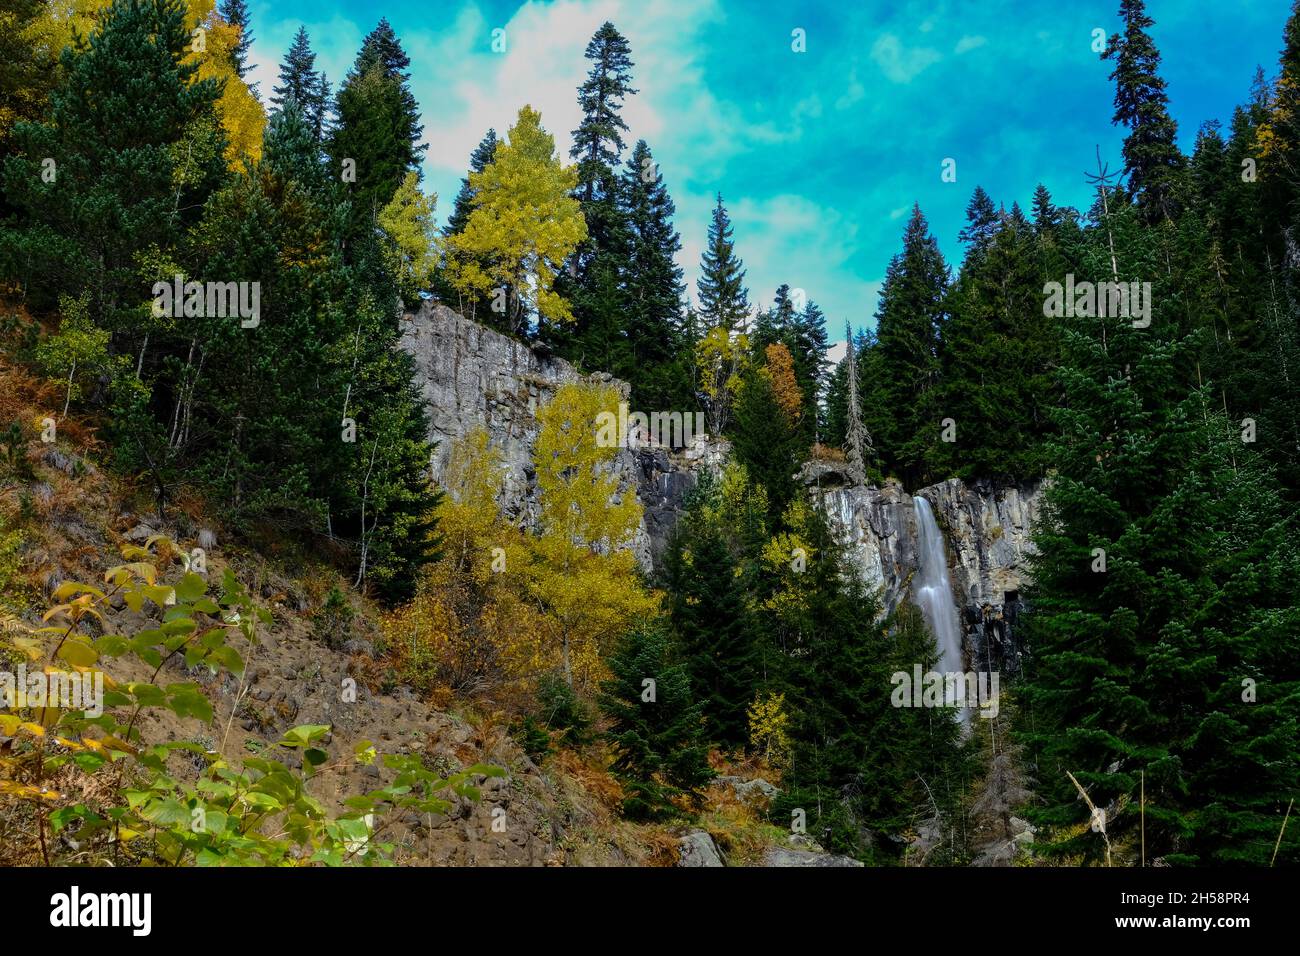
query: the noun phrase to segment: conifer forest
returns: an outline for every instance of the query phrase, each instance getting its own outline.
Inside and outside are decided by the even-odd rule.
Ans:
[[[1175,920],[1250,916],[1233,880],[1300,865],[1300,122],[1300,4],[1246,0],[1209,11],[1179,0],[839,5],[709,0],[387,3],[213,0],[0,0],[0,865],[53,876],[50,926],[148,926],[138,907],[112,908],[88,873],[166,868],[837,867],[834,883],[888,895],[900,868],[955,872],[974,900],[1002,872],[1113,871],[1099,919],[1149,915],[1144,874],[1202,873]],[[153,921],[188,884],[153,882]]]

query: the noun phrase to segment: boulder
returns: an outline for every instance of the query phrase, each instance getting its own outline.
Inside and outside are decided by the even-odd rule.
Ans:
[[[767,850],[764,856],[762,866],[767,867],[863,867],[864,863],[845,856],[781,847],[772,847]]]
[[[721,867],[725,865],[722,856],[711,835],[704,831],[692,831],[681,838],[679,842],[679,852],[678,867]]]

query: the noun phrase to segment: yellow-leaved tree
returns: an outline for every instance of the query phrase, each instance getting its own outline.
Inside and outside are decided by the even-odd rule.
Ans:
[[[710,434],[721,435],[729,422],[734,399],[741,383],[749,352],[748,336],[742,333],[734,334],[720,325],[711,329],[696,343],[694,353],[697,377],[701,388]]]
[[[436,233],[434,214],[437,202],[436,194],[424,194],[419,187],[419,174],[412,170],[407,173],[392,199],[378,214],[378,224],[387,236],[386,252],[390,266],[397,278],[402,299],[409,304],[414,302],[420,290],[429,287],[437,257]]]
[[[509,329],[522,332],[531,317],[553,323],[573,321],[569,303],[553,290],[555,277],[565,260],[588,234],[578,201],[571,196],[578,176],[576,166],[563,166],[556,153],[553,137],[540,125],[540,113],[525,105],[506,140],[497,144],[492,162],[480,173],[470,173],[469,183],[475,194],[466,228],[447,239],[446,268],[449,280],[458,291],[502,304]]]
[[[484,690],[531,672],[537,665],[538,612],[528,592],[530,555],[522,534],[501,515],[496,501],[503,479],[500,451],[490,446],[487,432],[480,428],[454,443],[442,483],[446,493],[437,509],[442,546],[440,559],[428,568],[413,600],[385,617],[382,624],[390,655],[405,681],[427,694]]]
[[[552,652],[556,651],[567,682],[589,684],[601,674],[603,649],[635,621],[656,612],[657,600],[642,584],[634,554],[629,548],[642,514],[633,489],[621,489],[612,465],[618,449],[597,442],[597,419],[602,411],[616,412],[621,393],[611,385],[572,383],[561,386],[552,400],[537,413],[541,429],[533,454],[541,507],[540,533],[532,539],[531,594],[544,614],[543,622]]]
[[[222,92],[216,103],[216,111],[228,141],[224,156],[231,168],[239,168],[246,159],[253,163],[260,159],[267,116],[262,105],[238,74],[235,64],[235,51],[240,39],[240,28],[227,22],[215,12],[215,0],[186,0],[186,26],[191,30],[192,38],[186,61],[197,65],[195,80],[214,79],[222,81]]]

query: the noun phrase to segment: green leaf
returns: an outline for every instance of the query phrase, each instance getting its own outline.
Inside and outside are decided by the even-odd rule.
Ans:
[[[203,577],[193,572],[187,572],[175,588],[176,600],[184,602],[192,602],[203,596],[206,591],[207,583]]]
[[[57,656],[74,666],[92,666],[98,659],[98,654],[91,645],[74,638],[69,638],[61,646]]]

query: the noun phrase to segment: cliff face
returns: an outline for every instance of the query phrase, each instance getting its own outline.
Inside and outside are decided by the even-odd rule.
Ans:
[[[584,381],[612,385],[626,398],[629,385],[602,372],[585,376],[567,361],[545,354],[463,317],[443,305],[425,301],[417,312],[404,315],[401,345],[415,358],[417,377],[430,421],[430,438],[438,442],[432,467],[435,480],[443,474],[455,440],[480,427],[487,429],[492,445],[501,450],[507,476],[499,503],[505,513],[524,527],[533,527],[538,517],[537,487],[531,458],[538,431],[536,412],[565,383]],[[724,448],[701,439],[682,451],[659,448],[620,449],[612,465],[622,491],[634,487],[645,511],[633,545],[642,567],[651,571],[662,554],[687,492],[694,487],[699,468],[720,462]]]
[[[507,476],[500,503],[504,511],[524,527],[534,526],[539,509],[531,454],[538,431],[535,413],[566,382],[590,381],[613,385],[626,397],[628,385],[603,373],[583,375],[567,361],[545,354],[469,320],[440,304],[425,302],[416,313],[405,315],[402,345],[414,356],[423,396],[428,404],[431,437],[439,443],[433,464],[435,479],[443,472],[454,441],[478,427],[486,428],[494,446],[501,449]],[[1028,578],[1026,560],[1032,550],[1030,535],[1039,512],[1039,488],[972,485],[953,479],[918,490],[929,501],[946,540],[954,602],[964,615],[967,660],[972,667],[1015,670],[1018,657],[1013,625]],[[910,578],[917,568],[917,522],[913,497],[897,481],[866,488],[848,487],[835,465],[809,463],[803,479],[822,498],[854,564],[870,584],[879,588],[888,611],[907,597]],[[658,448],[620,449],[612,465],[623,491],[634,487],[645,512],[633,546],[644,569],[656,567],[688,494],[702,469],[716,467],[726,457],[726,444],[701,440],[681,452]]]
[[[1040,512],[1040,486],[968,485],[956,478],[918,490],[930,503],[945,540],[953,598],[964,618],[967,661],[975,669],[1017,670],[1020,649],[1014,631],[1023,589],[1029,584],[1028,557],[1034,552],[1030,537]],[[880,589],[887,612],[907,597],[911,579],[918,566],[918,528],[913,496],[895,481],[865,488],[848,487],[836,466],[811,462],[804,470],[804,480],[821,496],[854,564],[868,583]]]

